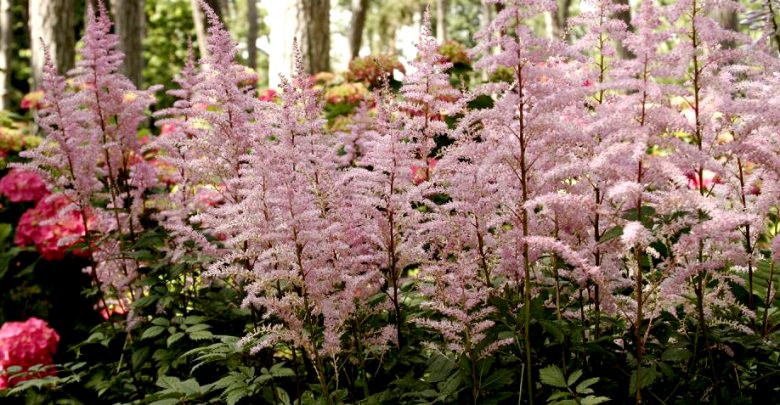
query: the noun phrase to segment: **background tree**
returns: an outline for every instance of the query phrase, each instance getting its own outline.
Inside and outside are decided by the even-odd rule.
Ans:
[[[40,38],[46,43],[49,48],[51,56],[58,71],[63,72],[73,67],[75,58],[75,18],[74,14],[75,0],[29,0],[29,24],[31,39],[30,43],[32,52],[31,62],[33,81],[34,86],[40,84],[44,65],[44,54]]]
[[[257,41],[259,26],[257,4],[256,0],[247,0],[247,42],[248,66],[254,70],[257,70]]]
[[[123,74],[129,78],[136,86],[140,86],[143,80],[143,70],[144,66],[143,51],[143,42],[145,35],[146,16],[144,6],[146,0],[112,0],[111,4],[114,14],[122,18],[115,18],[115,32],[120,36],[119,49],[125,54],[125,58],[122,68]]]
[[[200,0],[191,0],[192,12],[197,38],[198,47],[201,57],[205,57],[208,53],[207,45],[206,42],[208,25],[205,14],[200,6]],[[218,17],[222,20],[224,16],[224,10],[222,6],[222,2],[219,0],[201,0],[215,12]]]
[[[436,5],[436,38],[439,43],[441,43],[447,40],[447,18],[449,2],[448,0],[437,0]]]
[[[11,65],[12,53],[11,48],[13,39],[12,36],[12,16],[10,0],[0,0],[0,110],[4,110],[10,108],[10,80],[11,74],[10,69]]]
[[[367,13],[369,5],[369,0],[351,0],[351,8],[352,14],[350,26],[349,40],[351,56],[351,59],[358,58],[362,44],[364,27],[365,27]]]
[[[298,11],[297,36],[299,39],[300,47],[305,71],[310,74],[330,70],[330,0],[301,0],[298,4]]]

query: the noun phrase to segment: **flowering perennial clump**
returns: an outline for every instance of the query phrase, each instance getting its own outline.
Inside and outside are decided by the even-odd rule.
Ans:
[[[132,316],[170,283],[182,282],[181,297],[158,304],[157,314],[182,301],[173,319],[186,315],[198,288],[225,288],[241,297],[240,308],[250,315],[240,347],[296,364],[296,373],[310,373],[328,403],[337,401],[342,377],[365,388],[362,398],[370,396],[371,379],[388,363],[403,364],[408,348],[422,342],[421,356],[440,356],[458,363],[446,384],[467,383],[474,404],[492,395],[497,380],[482,377],[496,362],[508,362],[521,371],[504,373],[533,402],[539,379],[558,388],[574,388],[552,379],[538,356],[568,364],[577,359],[572,345],[595,345],[626,360],[621,374],[637,404],[651,382],[674,367],[698,377],[738,349],[728,335],[770,340],[776,329],[776,275],[779,271],[780,141],[780,64],[764,38],[757,41],[724,29],[706,15],[701,0],[681,0],[666,6],[642,1],[630,28],[615,16],[627,7],[610,0],[592,0],[570,24],[583,34],[571,44],[535,34],[529,23],[555,11],[555,2],[540,0],[495,0],[497,15],[477,36],[478,45],[467,54],[436,44],[426,12],[414,59],[397,95],[390,92],[390,73],[398,67],[392,57],[352,61],[351,75],[371,85],[371,97],[362,84],[337,87],[324,94],[304,71],[298,54],[296,74],[282,80],[281,90],[257,93],[255,74],[236,63],[237,47],[216,14],[201,2],[210,23],[207,55],[198,63],[192,52],[175,83],[173,107],[154,113],[161,133],[142,143],[137,134],[158,89],[138,90],[117,71],[122,59],[104,7],[90,13],[82,55],[71,85],[47,64],[39,121],[47,138],[21,166],[41,175],[51,192],[23,217],[16,232],[17,244],[35,244],[46,258],[57,258],[76,241],[103,299],[128,309],[130,327],[157,321],[147,339],[176,328],[152,315]],[[454,63],[466,63],[502,81],[455,89],[449,75]],[[345,130],[329,128],[323,112],[327,102],[360,104]],[[14,184],[15,173],[0,182],[0,192],[19,202],[24,198]],[[581,362],[582,367],[599,367],[615,360],[600,353]],[[662,345],[684,346],[686,351],[647,356]],[[421,384],[422,379],[406,376],[399,384]],[[155,251],[146,242],[161,239]],[[729,377],[712,376],[709,385]]]
[[[15,169],[8,172],[0,181],[0,194],[6,197],[9,201],[14,203],[23,202],[37,202],[47,195],[49,192],[46,185],[37,173]]]
[[[49,366],[53,365],[53,357],[57,350],[57,345],[60,339],[58,333],[48,325],[46,321],[34,317],[22,322],[5,322],[0,329],[0,389],[11,387],[21,381],[52,375],[56,375],[56,369],[52,367],[45,368],[41,371],[33,373],[25,373],[30,367],[38,365]],[[9,368],[13,366],[19,367],[22,375],[16,376],[9,372]]]

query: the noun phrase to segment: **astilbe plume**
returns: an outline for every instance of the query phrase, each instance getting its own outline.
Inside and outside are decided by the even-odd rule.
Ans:
[[[462,108],[460,92],[451,87],[447,70],[453,66],[438,51],[436,39],[431,34],[429,9],[424,14],[421,32],[417,45],[417,56],[410,64],[412,69],[404,78],[400,93],[402,97],[399,107],[405,115],[404,128],[406,135],[415,145],[416,156],[420,161],[418,170],[424,171],[417,175],[417,183],[427,180],[432,170],[433,154],[436,144],[436,138],[446,136],[449,131],[444,117],[458,114]]]
[[[376,117],[371,129],[362,134],[362,155],[356,161],[356,166],[346,174],[346,185],[355,192],[354,217],[360,218],[366,235],[369,249],[366,261],[384,276],[383,290],[387,295],[393,308],[397,339],[400,343],[403,338],[401,330],[403,315],[400,289],[405,280],[405,269],[416,264],[425,255],[416,230],[423,214],[414,208],[414,204],[422,201],[419,189],[414,183],[414,176],[410,169],[416,161],[416,145],[405,137],[404,120],[393,113],[398,107],[386,92],[376,92],[375,96],[376,102]]]
[[[57,332],[48,325],[46,321],[33,317],[23,322],[5,322],[0,329],[0,390],[11,387],[22,381],[56,375],[57,370],[53,366],[53,356],[56,352],[60,338]],[[8,369],[13,366],[21,367],[20,375],[10,375]],[[29,368],[37,365],[45,366],[39,372],[28,372]]]
[[[749,291],[753,289],[752,274],[755,263],[756,229],[761,229],[770,204],[766,198],[750,196],[747,186],[770,173],[759,167],[749,171],[750,157],[730,153],[730,138],[737,136],[744,140],[754,133],[740,131],[743,124],[753,121],[754,114],[740,106],[747,102],[735,89],[755,86],[750,70],[755,61],[761,61],[761,54],[723,45],[744,43],[747,39],[737,33],[726,30],[704,14],[702,3],[696,0],[678,2],[669,8],[670,15],[679,16],[680,31],[689,39],[673,50],[669,56],[688,71],[676,72],[688,80],[678,92],[679,108],[684,119],[671,136],[664,137],[660,145],[673,152],[665,159],[666,173],[672,181],[678,179],[676,186],[659,193],[659,213],[668,215],[674,212],[686,212],[678,221],[690,229],[672,246],[671,253],[677,260],[669,270],[673,273],[666,292],[679,295],[689,314],[693,314],[704,341],[708,341],[708,329],[720,323],[719,317],[735,309],[751,319],[755,308],[751,292],[747,308],[741,307],[727,285],[733,282],[741,284],[743,280],[730,269],[744,267],[749,274]],[[739,7],[735,2],[719,2],[720,7],[731,8]],[[696,298],[691,304],[683,298],[691,292]],[[678,180],[684,176],[692,180],[685,184]],[[757,207],[752,204],[761,200]],[[753,174],[760,177],[750,179]]]
[[[89,255],[94,262],[89,271],[104,288],[118,290],[123,299],[131,297],[133,292],[129,285],[137,276],[138,262],[126,258],[123,252],[141,230],[140,218],[145,210],[145,192],[156,183],[155,172],[152,166],[143,159],[137,133],[139,125],[145,118],[145,111],[155,100],[153,94],[157,87],[145,91],[137,90],[133,84],[118,71],[124,55],[116,49],[119,37],[111,33],[111,23],[103,2],[98,2],[98,11],[88,10],[87,27],[80,59],[75,69],[69,73],[73,87],[69,88],[64,78],[59,75],[48,57],[42,85],[45,95],[43,106],[39,114],[39,122],[47,138],[38,148],[21,153],[31,161],[23,166],[44,175],[53,190],[60,192],[73,203],[60,210],[62,215],[75,210],[81,215]],[[93,206],[92,201],[106,201],[106,209]]]

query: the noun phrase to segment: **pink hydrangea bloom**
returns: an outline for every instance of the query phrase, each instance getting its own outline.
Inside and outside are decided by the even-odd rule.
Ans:
[[[51,365],[53,361],[52,357],[56,352],[57,345],[60,339],[58,333],[53,329],[49,327],[46,321],[34,317],[22,322],[5,322],[0,329],[0,389],[8,388],[21,381],[48,376],[56,374],[56,369],[50,368],[35,374],[16,377],[9,376],[6,370],[12,366],[20,366],[23,372],[35,365]]]
[[[23,170],[13,169],[4,176],[0,181],[0,193],[14,203],[21,202],[36,202],[50,193],[45,184],[39,175],[35,172]]]
[[[83,221],[80,213],[74,209],[64,213],[60,212],[71,203],[64,195],[58,195],[41,199],[34,208],[27,210],[21,217],[17,227],[14,242],[18,245],[34,245],[40,254],[47,260],[60,260],[64,258],[69,249],[85,232]],[[74,242],[68,243],[60,243],[65,238]],[[78,250],[75,254],[81,254]]]

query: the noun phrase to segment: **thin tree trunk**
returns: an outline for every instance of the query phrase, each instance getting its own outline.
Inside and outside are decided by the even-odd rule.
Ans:
[[[351,59],[358,58],[362,44],[363,32],[366,20],[368,5],[368,0],[352,0],[352,15],[350,29],[350,45]]]
[[[436,37],[438,42],[442,43],[447,40],[447,29],[446,25],[448,8],[448,0],[437,0],[436,25]]]
[[[737,32],[739,28],[738,14],[736,10],[729,8],[716,8],[715,12],[715,16],[718,21],[723,28],[728,30]],[[734,48],[737,44],[733,41],[724,41],[720,44],[725,48]]]
[[[248,25],[247,40],[248,66],[255,71],[257,68],[257,47],[258,25],[258,19],[257,0],[247,0],[247,11]]]
[[[208,22],[205,14],[201,8],[198,0],[191,0],[191,4],[199,51],[201,57],[206,57],[208,54],[207,44]],[[212,9],[221,20],[223,19],[223,9],[220,0],[204,0],[207,5]]]
[[[301,53],[303,60],[303,66],[307,73],[312,74],[330,70],[330,0],[299,0],[298,21],[297,27]]]
[[[122,71],[136,86],[141,87],[143,80],[143,70],[144,66],[143,49],[143,41],[145,34],[145,12],[144,8],[145,0],[112,0],[112,8],[115,16],[119,16],[122,18],[115,18],[115,31],[119,36],[119,48],[125,55]]]
[[[552,16],[552,27],[553,31],[552,33],[554,38],[564,38],[568,41],[570,36],[567,30],[568,20],[570,16],[570,12],[571,0],[558,0],[558,7],[556,11]]]
[[[624,5],[628,8],[626,10],[616,13],[615,18],[619,19],[625,23],[628,30],[633,32],[633,27],[631,21],[631,17],[630,4],[629,0],[615,0],[615,4]],[[623,43],[622,41],[616,41],[616,47],[618,55],[621,59],[633,59],[635,56]]]
[[[42,75],[45,59],[41,39],[49,48],[50,54],[59,72],[63,73],[74,66],[75,52],[74,11],[75,0],[29,0],[29,25],[31,37],[31,49],[32,53],[31,62],[32,66],[33,86],[37,87],[41,82]]]
[[[11,50],[13,38],[12,37],[12,23],[11,0],[0,0],[0,110],[5,110],[10,109],[10,87],[12,51]]]

